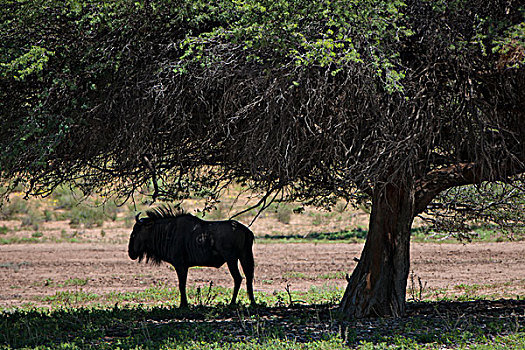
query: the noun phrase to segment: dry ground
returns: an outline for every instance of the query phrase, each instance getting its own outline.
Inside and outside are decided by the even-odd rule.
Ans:
[[[58,290],[80,290],[102,294],[114,291],[121,292],[142,290],[155,285],[176,285],[176,274],[168,265],[152,266],[129,260],[126,243],[39,243],[35,244],[13,244],[0,246],[0,307],[21,305],[27,302],[41,304],[38,297],[55,294]],[[525,242],[503,242],[498,243],[446,244],[427,243],[423,244],[413,243],[411,253],[411,269],[407,297],[418,297],[421,291],[426,298],[437,299],[450,295],[489,296],[495,298],[525,298]],[[351,272],[355,266],[354,257],[359,257],[363,244],[329,243],[256,243],[254,249],[256,264],[255,290],[268,292],[283,291],[289,283],[291,290],[306,291],[313,286],[334,285],[343,288],[346,284],[344,275]],[[231,287],[232,281],[227,269],[225,265],[221,269],[207,268],[195,268],[190,270],[188,286],[207,286],[211,280],[216,285]],[[88,281],[83,285],[65,285],[67,280],[78,279]]]

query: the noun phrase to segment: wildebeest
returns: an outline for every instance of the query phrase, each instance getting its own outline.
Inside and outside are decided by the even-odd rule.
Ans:
[[[161,260],[173,265],[177,273],[181,300],[180,306],[185,308],[188,304],[186,293],[186,282],[189,267],[196,266],[220,267],[226,262],[234,281],[234,289],[231,304],[235,304],[242,278],[238,268],[238,259],[241,264],[245,275],[248,295],[251,303],[255,305],[253,290],[254,261],[252,249],[254,238],[253,232],[242,224],[234,220],[220,221],[205,221],[186,213],[174,213],[170,207],[160,207],[146,212],[147,217],[139,219],[140,213],[136,216],[136,221],[131,234],[128,249],[129,257],[134,260],[142,261],[146,256],[146,262],[150,261],[154,264],[160,264]]]

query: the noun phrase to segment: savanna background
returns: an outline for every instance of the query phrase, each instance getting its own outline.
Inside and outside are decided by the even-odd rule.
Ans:
[[[302,206],[298,203],[276,203],[260,214],[255,208],[236,218],[248,225],[257,216],[251,227],[257,236],[254,248],[256,264],[255,292],[260,308],[249,308],[243,285],[238,308],[227,308],[231,292],[232,281],[227,268],[191,268],[188,282],[191,309],[179,311],[176,273],[167,263],[157,267],[131,261],[127,255],[127,242],[136,214],[161,203],[152,204],[138,192],[134,202],[120,206],[106,198],[94,196],[86,198],[65,186],[46,199],[25,199],[22,192],[15,192],[0,210],[0,271],[1,345],[9,347],[40,347],[209,348],[375,348],[464,348],[523,347],[525,283],[525,245],[519,236],[512,237],[490,225],[472,223],[469,235],[471,242],[443,232],[429,232],[422,221],[412,230],[411,269],[407,293],[409,311],[407,318],[351,321],[339,321],[336,308],[343,294],[347,275],[352,272],[363,246],[368,220],[368,206],[353,207],[339,201],[331,211]],[[240,185],[229,188],[222,201],[207,213],[200,212],[205,200],[194,198],[184,202],[185,210],[209,220],[225,219],[249,207],[258,196],[246,193]]]

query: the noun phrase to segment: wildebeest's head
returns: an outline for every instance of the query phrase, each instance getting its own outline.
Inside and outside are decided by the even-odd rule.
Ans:
[[[140,212],[136,217],[136,222],[134,226],[131,234],[129,243],[128,248],[128,253],[129,257],[133,260],[139,259],[139,263],[142,260],[146,252],[147,240],[152,224],[149,220],[139,219]]]

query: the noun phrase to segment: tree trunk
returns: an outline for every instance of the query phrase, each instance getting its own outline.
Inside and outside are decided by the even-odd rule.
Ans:
[[[345,318],[358,318],[376,316],[390,316],[399,317],[405,315],[405,298],[407,281],[409,270],[410,231],[415,214],[414,205],[414,191],[409,188],[399,188],[389,184],[373,193],[369,230],[364,248],[359,262],[348,281],[348,285],[340,305],[340,310]]]

